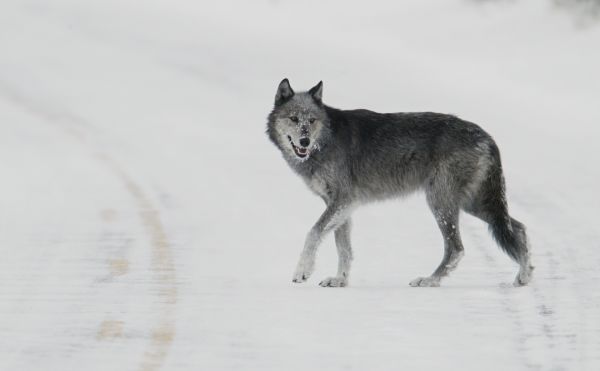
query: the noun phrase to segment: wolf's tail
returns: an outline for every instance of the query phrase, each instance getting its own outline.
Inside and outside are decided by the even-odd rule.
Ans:
[[[482,183],[479,190],[475,208],[477,216],[483,219],[489,224],[489,228],[494,238],[505,253],[522,266],[529,265],[529,250],[525,225],[520,222],[509,215],[505,194],[505,183],[502,168],[499,150],[495,144],[491,142],[490,149],[490,166],[486,177]]]
[[[493,221],[489,226],[491,233],[503,251],[509,255],[513,260],[520,264],[522,264],[528,261],[529,252],[525,226],[520,222],[510,216],[508,221],[504,220],[500,221],[500,220]]]

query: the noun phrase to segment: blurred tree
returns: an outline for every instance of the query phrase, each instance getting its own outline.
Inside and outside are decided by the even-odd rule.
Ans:
[[[552,0],[558,7],[573,11],[579,14],[578,15],[587,19],[600,19],[600,0]]]
[[[558,8],[568,11],[576,15],[578,19],[584,23],[588,23],[591,21],[600,21],[600,0],[549,0]],[[491,3],[493,2],[516,3],[518,0],[468,0],[477,3]]]

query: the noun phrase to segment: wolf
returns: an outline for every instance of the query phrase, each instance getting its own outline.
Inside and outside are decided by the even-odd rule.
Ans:
[[[490,135],[477,125],[452,115],[430,112],[408,113],[379,113],[363,109],[341,110],[323,104],[323,85],[322,81],[308,91],[295,93],[287,78],[278,85],[273,108],[268,117],[267,134],[289,165],[304,181],[313,192],[324,200],[327,207],[307,235],[293,279],[297,284],[306,281],[313,273],[317,248],[326,234],[333,231],[338,255],[338,275],[321,280],[320,287],[343,287],[348,285],[351,264],[353,256],[350,237],[352,212],[365,203],[395,198],[422,189],[443,237],[444,253],[441,263],[431,275],[414,279],[409,284],[414,287],[435,287],[440,285],[441,280],[456,268],[464,253],[459,230],[459,212],[462,210],[486,222],[498,245],[520,267],[514,282],[514,286],[523,286],[530,282],[533,272],[525,226],[509,215],[505,192],[505,182],[498,147]]]

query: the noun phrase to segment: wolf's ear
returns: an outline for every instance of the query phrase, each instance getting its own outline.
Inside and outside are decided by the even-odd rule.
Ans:
[[[279,105],[283,103],[290,98],[295,94],[293,90],[290,85],[289,80],[285,77],[280,83],[278,87],[275,99],[275,105]]]
[[[321,80],[318,84],[309,90],[309,94],[319,103],[323,103],[322,102],[323,82]]]

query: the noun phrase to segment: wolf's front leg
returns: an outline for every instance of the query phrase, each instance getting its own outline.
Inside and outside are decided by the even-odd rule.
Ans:
[[[333,277],[328,277],[319,283],[321,287],[343,287],[347,286],[352,258],[352,252],[350,239],[351,223],[350,217],[349,219],[337,229],[335,231],[335,239],[338,255],[338,268],[337,275]]]
[[[293,278],[293,282],[300,283],[306,281],[310,276],[314,269],[316,252],[319,245],[325,235],[332,230],[336,229],[341,225],[345,223],[350,213],[350,205],[339,202],[335,202],[330,204],[309,233],[306,239],[304,247]]]
[[[316,250],[320,241],[322,237],[322,232],[316,229],[316,226],[311,229],[308,235],[305,242],[304,248],[302,252],[293,278],[293,282],[300,283],[306,281],[310,276],[314,270]]]

